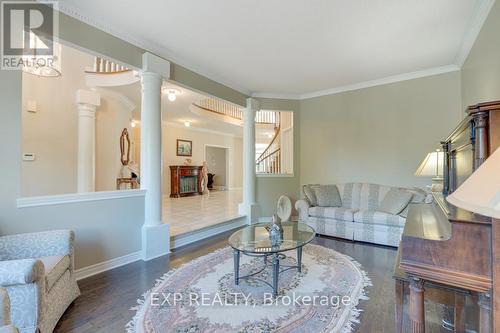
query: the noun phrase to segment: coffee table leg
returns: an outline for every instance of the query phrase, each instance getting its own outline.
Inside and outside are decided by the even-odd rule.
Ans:
[[[297,260],[298,268],[298,272],[301,272],[302,253],[302,246],[301,246],[297,248]]]
[[[240,255],[240,251],[235,249],[233,254],[234,256],[234,266],[235,284],[238,285],[239,285],[239,269]]]
[[[278,295],[278,287],[279,267],[279,256],[276,252],[273,256],[273,288],[274,296],[277,297]]]

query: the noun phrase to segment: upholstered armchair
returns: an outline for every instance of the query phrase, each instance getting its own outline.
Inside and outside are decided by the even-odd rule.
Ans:
[[[52,332],[58,321],[66,309],[80,293],[74,274],[74,233],[69,230],[52,231],[4,236],[0,237],[0,287],[5,287],[10,299],[10,313],[13,325],[17,327],[21,333],[35,332],[48,333]]]
[[[0,288],[0,333],[18,333],[18,331],[12,324],[11,326],[10,315],[10,303],[9,298],[7,292],[4,288]]]

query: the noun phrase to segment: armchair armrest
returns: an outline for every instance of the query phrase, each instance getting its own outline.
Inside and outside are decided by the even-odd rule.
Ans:
[[[300,199],[302,200],[296,200],[295,207],[296,209],[299,213],[299,219],[302,220],[306,220],[308,216],[309,213],[308,212],[310,207],[309,203],[305,200]]]
[[[0,286],[6,287],[11,285],[26,284],[34,283],[42,280],[45,274],[45,269],[42,261],[35,259],[21,259],[19,260],[12,260],[0,261]]]
[[[0,327],[3,326],[9,325],[11,324],[10,315],[10,303],[9,299],[8,294],[5,288],[0,288]]]
[[[45,257],[46,256],[57,256],[72,255],[73,253],[74,233],[70,230],[55,230],[41,232],[10,235],[0,237],[0,252],[5,259],[10,260]]]

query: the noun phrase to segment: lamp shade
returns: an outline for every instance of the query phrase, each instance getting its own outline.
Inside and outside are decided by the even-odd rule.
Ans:
[[[445,199],[455,206],[483,215],[496,218],[500,218],[500,149],[497,149],[471,176],[450,195]]]
[[[428,154],[427,155],[418,168],[415,173],[416,176],[426,176],[441,177],[443,174],[444,152],[435,151]]]

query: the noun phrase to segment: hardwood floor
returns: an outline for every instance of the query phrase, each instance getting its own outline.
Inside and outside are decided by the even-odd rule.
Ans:
[[[69,332],[123,332],[125,325],[132,317],[135,312],[130,310],[143,293],[154,285],[156,279],[160,277],[171,268],[175,268],[192,259],[210,252],[218,248],[226,246],[229,233],[225,233],[202,242],[179,249],[168,256],[163,257],[147,262],[140,261],[90,277],[79,282],[82,294],[66,312],[55,329],[56,333]],[[348,255],[360,262],[371,278],[374,286],[369,289],[369,300],[360,302],[360,307],[363,311],[356,332],[394,332],[394,283],[392,275],[396,253],[395,249],[358,243],[347,242],[325,237],[318,237],[312,242],[335,250]]]

